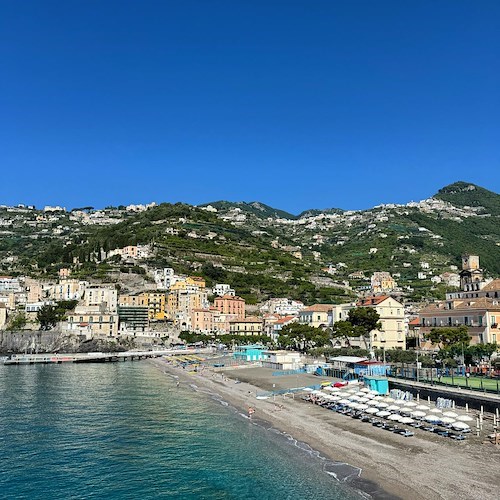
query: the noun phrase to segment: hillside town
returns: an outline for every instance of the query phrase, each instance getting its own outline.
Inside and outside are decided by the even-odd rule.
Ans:
[[[210,337],[226,335],[241,337],[242,343],[252,342],[252,337],[267,337],[269,342],[277,344],[283,327],[295,323],[329,331],[339,322],[347,320],[350,310],[357,308],[373,308],[379,316],[379,328],[370,331],[368,336],[334,337],[329,340],[333,348],[356,347],[370,350],[409,349],[432,350],[436,347],[427,339],[430,329],[438,327],[466,327],[472,344],[499,344],[500,295],[500,279],[485,278],[477,255],[465,255],[462,259],[462,269],[456,274],[458,286],[455,291],[447,293],[445,300],[437,300],[427,304],[406,303],[401,295],[394,277],[385,271],[375,272],[370,278],[370,288],[364,290],[352,302],[337,304],[307,304],[284,297],[274,297],[261,304],[250,306],[229,283],[218,283],[209,288],[204,277],[177,274],[173,268],[154,269],[150,272],[151,280],[146,289],[131,292],[118,283],[100,283],[72,278],[71,268],[60,268],[58,280],[46,280],[27,277],[0,276],[0,329],[4,331],[24,331],[54,328],[63,335],[75,335],[81,340],[131,338],[143,341],[159,339],[172,343],[178,342],[180,332],[189,332]],[[127,246],[110,253],[138,263],[147,253],[147,248],[140,246]],[[40,310],[63,304],[66,312],[50,324],[40,324]],[[427,269],[422,262],[422,273]]]

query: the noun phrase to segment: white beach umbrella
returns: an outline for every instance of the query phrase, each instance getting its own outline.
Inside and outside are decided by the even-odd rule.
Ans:
[[[363,391],[359,391],[355,393],[357,396],[363,397],[365,394]]]
[[[377,405],[379,408],[387,408],[389,405],[387,403],[383,402],[378,402]]]
[[[351,402],[347,399],[342,399],[338,402],[341,404],[346,405]]]
[[[394,401],[394,399],[388,396],[384,396],[386,397],[383,397],[382,401],[390,403],[393,403]]]
[[[370,389],[366,387],[365,387],[361,389],[361,392],[368,393],[370,392]]]
[[[351,397],[350,395],[348,399],[350,399],[352,401],[359,401],[360,397],[359,399],[359,396],[353,395]]]
[[[371,406],[376,406],[378,405],[378,401],[372,400],[371,400],[366,403]]]
[[[417,410],[429,411],[429,407],[428,405],[424,405],[420,404],[422,405],[418,405],[414,408]]]
[[[371,400],[369,398],[363,397],[364,398],[360,398],[359,402],[362,403],[367,403]]]
[[[458,414],[455,412],[451,411],[447,411],[442,414],[446,417],[450,417],[454,418],[458,417]]]
[[[406,401],[401,399],[397,399],[392,402],[397,405],[401,405],[401,406],[406,404]]]
[[[432,413],[437,413],[441,414],[442,412],[442,410],[438,408],[433,408],[428,411]]]
[[[367,409],[366,410],[365,412],[369,414],[374,414],[379,412],[379,410],[377,408],[371,407]]]
[[[409,417],[402,417],[400,420],[401,423],[405,424],[409,424],[414,422],[414,419],[413,419]]]
[[[397,414],[393,414],[389,416],[388,415],[388,420],[395,421],[400,421],[403,417]]]
[[[403,413],[411,413],[415,410],[413,409],[415,408],[406,406],[400,409],[402,410],[399,410]]]
[[[376,416],[381,417],[388,417],[386,416],[391,415],[391,412],[383,410],[384,411],[378,411],[380,412],[376,413]]]
[[[437,415],[427,415],[425,418],[426,421],[431,422],[437,422],[441,421],[441,417],[435,416]]]
[[[417,403],[416,403],[412,401],[405,401],[404,404],[405,406],[410,407],[417,407]]]
[[[370,407],[366,404],[359,403],[358,406],[358,410],[365,410],[369,408]]]
[[[326,391],[330,392],[334,389],[333,388],[332,386],[327,386],[323,387],[323,390]]]
[[[452,427],[459,430],[466,430],[470,429],[470,426],[467,424],[463,422],[455,422],[453,425],[452,423]]]
[[[452,417],[448,417],[444,416],[446,417],[441,417],[441,422],[447,424],[451,424],[455,423],[455,419],[451,418]]]
[[[381,401],[385,398],[383,396],[379,395],[374,395],[374,398],[373,399],[380,401]]]
[[[389,405],[386,409],[389,411],[400,411],[400,407],[396,405],[392,404],[393,405]]]
[[[338,387],[335,387],[331,386],[330,389],[331,392],[339,392],[342,390]]]
[[[378,391],[374,390],[370,390],[370,394],[377,396],[380,395]]]
[[[353,402],[352,401],[346,406],[348,406],[353,409],[358,409],[359,403]]]
[[[311,388],[309,387],[305,387],[301,389],[306,392],[312,392],[313,394],[314,390]]]
[[[317,395],[322,394],[321,391],[318,390],[314,390],[310,393]]]
[[[365,393],[365,396],[364,397],[369,399],[373,399],[375,396],[373,394],[369,393]]]
[[[416,410],[411,413],[413,417],[421,418],[426,417],[426,413],[422,411],[418,410]]]
[[[334,401],[340,401],[342,398],[340,396],[334,395],[335,396],[331,396],[331,399]]]
[[[466,422],[470,422],[474,420],[473,418],[467,415],[460,415],[462,416],[458,416],[457,419],[459,421]]]

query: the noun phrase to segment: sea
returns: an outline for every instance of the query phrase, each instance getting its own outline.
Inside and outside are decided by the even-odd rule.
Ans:
[[[214,394],[203,392],[194,383],[180,382],[149,361],[124,363],[0,366],[0,498],[13,499],[242,499],[351,499],[368,498],[358,481],[359,469],[327,460],[306,445],[276,430],[269,424],[247,416]]]

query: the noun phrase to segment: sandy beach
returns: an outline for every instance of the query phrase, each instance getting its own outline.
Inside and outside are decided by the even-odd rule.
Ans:
[[[353,481],[353,486],[367,492],[374,498],[433,499],[498,499],[500,488],[500,448],[487,444],[481,444],[477,438],[459,442],[417,430],[414,437],[407,438],[369,425],[304,401],[298,397],[294,399],[290,396],[256,400],[256,395],[264,390],[272,390],[276,384],[293,387],[318,383],[318,378],[310,375],[283,377],[270,377],[264,369],[248,368],[215,373],[206,367],[202,372],[188,372],[163,360],[152,361],[157,367],[167,373],[179,377],[180,385],[197,387],[215,394],[246,414],[249,407],[256,409],[252,419],[259,419],[265,427],[277,429],[292,436],[295,440],[305,443],[331,461],[343,462],[362,470],[359,477],[350,477],[347,481]]]

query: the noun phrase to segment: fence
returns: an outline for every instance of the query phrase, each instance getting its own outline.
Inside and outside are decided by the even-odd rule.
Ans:
[[[414,367],[393,367],[388,374],[393,377],[421,382],[430,384],[434,386],[456,387],[483,392],[500,394],[500,379],[468,374],[464,374],[463,369],[459,368],[449,369],[423,368],[417,369]]]

